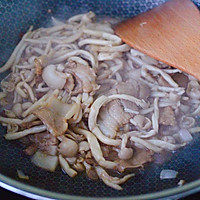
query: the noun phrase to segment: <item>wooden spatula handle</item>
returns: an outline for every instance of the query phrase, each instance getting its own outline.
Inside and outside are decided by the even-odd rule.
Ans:
[[[180,69],[194,76],[200,80],[200,13],[197,7],[189,0],[170,0],[162,5],[151,10],[145,13],[139,15],[133,18],[123,22],[117,26],[115,30],[116,34],[120,36],[124,42],[138,50],[150,56],[167,64]]]

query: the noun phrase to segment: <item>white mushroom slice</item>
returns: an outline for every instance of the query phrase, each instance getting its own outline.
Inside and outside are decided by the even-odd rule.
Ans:
[[[52,41],[58,44],[66,44],[74,42],[81,37],[81,36],[83,32],[83,30],[81,29],[79,30],[78,30],[73,34],[67,37],[67,39],[52,39]]]
[[[193,80],[189,82],[187,86],[186,93],[190,98],[195,99],[200,99],[200,86],[198,81],[194,80]]]
[[[60,155],[59,156],[59,162],[61,166],[67,174],[71,177],[75,177],[77,174],[77,172],[69,166],[68,162]]]
[[[22,55],[23,51],[21,50],[24,50],[26,47],[26,45],[24,41],[27,38],[32,37],[33,33],[32,31],[33,27],[32,25],[27,32],[23,37],[14,50],[12,54],[8,60],[5,64],[5,65],[0,68],[0,73],[1,73],[7,70],[11,67],[12,67],[13,63],[17,64],[16,61],[17,56],[19,53],[19,51]],[[19,56],[21,57],[21,55]]]
[[[88,142],[84,141],[83,141],[79,143],[79,152],[84,151],[88,151],[90,148]]]
[[[102,46],[104,47],[97,45],[93,45],[91,48],[91,50],[95,51],[110,52],[124,52],[130,50],[130,46],[129,46],[126,44],[121,44],[123,45],[115,46]]]
[[[35,102],[36,99],[35,99],[33,91],[31,87],[25,82],[24,81],[23,85],[26,90],[27,91],[32,102]]]
[[[151,120],[148,118],[142,115],[137,115],[132,119],[130,119],[130,121],[133,125],[137,126],[141,129],[145,130],[150,128],[151,126]]]
[[[83,50],[73,50],[75,51],[68,52],[65,54],[53,60],[52,63],[57,64],[55,63],[60,63],[64,61],[70,57],[73,56],[81,56],[90,61],[93,68],[94,66],[94,69],[96,65],[96,61],[93,55],[87,51]]]
[[[77,56],[73,56],[69,58],[68,61],[71,62],[69,61],[73,62],[73,61],[82,65],[88,66],[89,65],[88,62],[81,58]]]
[[[53,89],[62,89],[64,86],[68,77],[67,74],[65,74],[56,70],[56,66],[54,65],[49,65],[43,69],[42,76],[43,79],[48,86]]]
[[[109,41],[112,42],[112,45],[120,45],[121,43],[121,38],[115,35],[109,33],[98,31],[86,29],[85,28],[84,33],[97,37],[100,37]]]
[[[23,98],[26,98],[24,99],[28,98],[27,92],[26,94],[23,89],[22,88],[22,87],[24,83],[25,82],[20,81],[22,82],[19,82],[16,86],[15,90],[18,94],[19,95]]]
[[[17,117],[21,117],[22,111],[22,104],[18,103],[17,103],[13,105],[12,110],[16,115]]]
[[[120,94],[116,94],[114,95],[108,96],[109,101],[116,99],[121,99],[130,101],[136,104],[136,105],[141,107],[142,108],[147,108],[148,106],[148,105],[143,99],[141,100],[135,97],[130,95]]]
[[[7,96],[7,93],[5,92],[0,92],[0,99],[2,99]]]
[[[149,138],[157,134],[158,133],[154,130],[151,130],[147,132],[146,131],[142,131],[143,134],[138,137],[142,138]]]
[[[149,70],[155,72],[159,73],[172,87],[178,88],[178,84],[172,79],[170,75],[167,74],[167,73],[160,69],[151,65],[147,65],[145,64],[142,66]]]
[[[98,61],[111,60],[113,60],[117,58],[122,57],[122,54],[119,52],[108,52],[106,53],[102,52],[98,54]]]
[[[98,39],[84,39],[86,40],[81,40],[78,44],[80,47],[87,44],[94,44],[96,45],[109,46],[107,45],[111,46],[112,45],[112,41],[103,40],[101,39],[102,40]]]
[[[155,152],[161,152],[162,149],[156,146],[148,141],[144,140],[140,138],[134,137],[136,136],[131,136],[130,139],[131,140],[144,146],[149,149],[154,151]]]
[[[195,121],[194,117],[184,116],[182,116],[180,122],[179,121],[179,126],[182,128],[189,129],[187,128],[192,128],[194,126],[195,122]]]
[[[156,139],[151,139],[146,141],[148,141],[148,142],[163,149],[170,150],[172,151],[177,149],[178,148],[183,147],[181,146],[185,146],[186,143],[180,144],[178,144],[174,145],[176,144],[171,144],[171,143]]]
[[[76,157],[72,157],[70,158],[65,158],[70,165],[72,165],[76,163],[77,158]]]
[[[55,171],[58,164],[58,157],[56,156],[51,156],[41,152],[42,151],[37,151],[33,156],[31,160],[36,166],[40,167],[49,171],[53,172]]]
[[[104,169],[98,166],[96,167],[95,168],[97,173],[100,179],[101,178],[105,184],[113,188],[118,190],[122,190],[122,187],[118,185],[123,183],[125,182],[130,178],[134,176],[136,174],[129,174],[123,177],[124,178],[113,177],[109,175],[108,174]]]
[[[99,143],[95,136],[90,132],[86,130],[80,128],[74,127],[73,128],[73,129],[76,133],[84,135],[87,139],[93,156],[100,166],[110,169],[115,169],[117,166],[117,164],[113,162],[109,161],[106,161],[101,150]]]
[[[152,116],[152,126],[154,130],[158,133],[159,125],[159,121],[158,123],[159,117],[159,113],[158,102],[159,98],[157,96],[154,100],[154,112]]]
[[[22,124],[23,121],[19,119],[12,118],[2,117],[0,115],[0,122],[8,124],[19,124],[17,125]]]
[[[5,135],[5,139],[10,140],[15,140],[26,136],[30,134],[33,134],[42,132],[46,130],[47,129],[45,125],[40,125],[42,126],[36,126],[29,129],[26,129],[23,131],[12,133],[8,133]]]
[[[31,122],[37,119],[37,117],[35,115],[31,114],[29,115],[22,120],[22,124],[23,123]]]

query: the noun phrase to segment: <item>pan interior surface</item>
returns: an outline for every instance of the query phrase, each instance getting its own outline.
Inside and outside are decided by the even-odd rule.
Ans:
[[[66,194],[71,196],[65,197],[73,199],[73,196],[92,197],[129,197],[139,195],[154,193],[173,188],[173,193],[175,195],[179,180],[183,180],[187,183],[197,182],[190,187],[186,187],[185,191],[190,189],[200,187],[200,182],[197,181],[200,177],[200,139],[197,134],[192,142],[188,145],[174,152],[165,163],[161,165],[153,163],[146,165],[145,168],[137,171],[136,176],[125,183],[121,192],[108,187],[99,181],[92,181],[87,178],[85,174],[80,175],[74,178],[70,178],[59,169],[52,173],[39,168],[33,165],[30,161],[30,157],[24,155],[22,146],[17,141],[6,141],[3,136],[5,132],[5,128],[1,126],[0,143],[0,175],[0,182],[9,183],[14,187],[18,187],[16,182],[9,181],[13,179],[26,185],[26,189],[31,193],[37,193],[36,188],[44,189],[43,196],[48,196],[53,198],[55,193],[62,193],[60,197],[64,198]],[[92,11],[101,17],[106,16],[115,17],[124,19],[146,11],[165,2],[165,0],[98,0],[94,1],[86,0],[79,0],[75,1],[61,0],[56,1],[50,0],[45,1],[29,0],[24,0],[20,1],[14,0],[1,0],[0,4],[0,50],[1,54],[0,59],[0,66],[2,66],[6,61],[18,42],[22,34],[26,32],[31,24],[36,28],[50,25],[51,18],[52,16],[59,19],[64,20],[74,15],[87,12]],[[160,173],[164,169],[170,169],[175,170],[179,173],[176,179],[160,180]],[[17,169],[22,171],[30,177],[28,181],[22,180],[17,177]],[[197,0],[193,2],[200,7],[200,2]],[[170,190],[165,194],[160,193],[160,196],[170,194]],[[7,73],[3,73],[0,78],[2,79]],[[45,190],[52,192],[52,195],[45,192]],[[147,195],[145,199],[149,197]]]

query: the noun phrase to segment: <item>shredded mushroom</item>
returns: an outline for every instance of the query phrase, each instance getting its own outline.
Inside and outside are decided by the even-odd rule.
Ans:
[[[153,154],[168,151],[173,152],[192,141],[200,130],[197,119],[200,113],[200,82],[193,77],[152,58],[124,44],[120,38],[114,34],[113,24],[117,22],[110,18],[97,22],[93,12],[73,16],[64,23],[52,17],[52,26],[35,30],[31,27],[24,35],[8,60],[0,69],[0,73],[10,69],[10,73],[1,81],[0,104],[0,123],[7,128],[7,133],[3,136],[8,140],[24,140],[25,147],[24,152],[29,155],[33,155],[32,162],[37,166],[53,172],[59,164],[64,171],[72,178],[80,172],[85,171],[89,178],[93,180],[101,179],[107,185],[118,190],[122,189],[121,185],[134,175],[128,172],[134,168],[138,168],[153,160]],[[122,178],[112,177],[110,172],[124,172],[129,174]]]

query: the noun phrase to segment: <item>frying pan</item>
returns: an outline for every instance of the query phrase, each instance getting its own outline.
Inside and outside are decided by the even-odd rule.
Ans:
[[[167,161],[162,164],[151,163],[145,166],[145,169],[138,170],[135,177],[124,183],[122,191],[117,191],[104,185],[101,181],[90,181],[84,174],[80,175],[75,178],[70,178],[59,169],[54,173],[48,172],[33,165],[30,161],[30,157],[26,156],[22,153],[23,148],[18,142],[6,141],[3,136],[6,129],[0,126],[0,186],[12,191],[37,199],[74,199],[78,200],[85,199],[130,199],[134,200],[145,199],[174,199],[189,195],[200,190],[200,139],[196,133],[193,142],[178,150],[168,157]],[[115,17],[123,19],[134,16],[140,13],[152,8],[165,2],[165,0],[80,0],[73,1],[67,0],[59,0],[55,1],[51,0],[0,0],[0,67],[6,61],[19,40],[21,35],[32,25],[36,28],[49,25],[51,16],[61,19],[66,19],[71,16],[89,11],[93,11],[99,16],[106,16]],[[178,171],[178,175],[176,179],[165,180],[161,180],[159,175],[162,169],[172,169]],[[30,180],[20,180],[17,176],[17,169],[22,170],[25,174],[29,176]],[[182,179],[187,183],[182,186],[178,186],[178,182]],[[200,0],[195,0],[194,3],[200,7]],[[0,78],[2,79],[7,73],[3,73]]]

